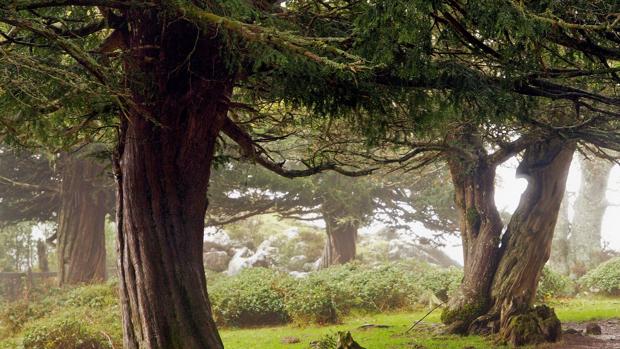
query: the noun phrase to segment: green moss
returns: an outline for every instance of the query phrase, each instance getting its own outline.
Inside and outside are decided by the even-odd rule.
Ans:
[[[478,211],[474,208],[468,208],[466,212],[466,217],[467,221],[470,226],[478,226],[480,223],[480,215]]]
[[[447,308],[442,312],[441,316],[441,320],[443,323],[448,325],[456,323],[461,323],[466,327],[474,320],[481,315],[484,314],[488,307],[487,306],[488,303],[483,299],[479,299],[466,304],[463,306],[455,309]]]
[[[541,305],[534,308],[523,314],[517,315],[510,319],[508,326],[502,330],[500,336],[502,340],[513,346],[518,346],[542,343],[547,342],[555,342],[560,338],[561,332],[561,324],[553,309],[545,305]]]

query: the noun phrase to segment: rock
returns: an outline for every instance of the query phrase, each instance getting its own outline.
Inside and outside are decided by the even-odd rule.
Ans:
[[[251,251],[246,247],[241,248],[236,250],[228,265],[226,273],[229,275],[235,275],[239,273],[242,269],[247,267],[246,262],[250,255],[251,255]]]
[[[282,344],[292,344],[299,343],[301,342],[299,338],[297,337],[288,336],[282,338],[281,341]]]
[[[565,330],[564,329],[563,333],[568,334],[580,335],[581,333],[580,331],[573,328],[569,328]]]
[[[307,277],[309,274],[309,272],[302,272],[296,271],[292,271],[288,274],[295,278],[299,279]]]
[[[284,233],[289,240],[299,237],[299,228],[295,227],[291,227],[291,228],[285,230]]]
[[[278,249],[270,245],[274,242],[270,239],[262,242],[254,253],[246,247],[235,250],[234,254],[228,265],[226,273],[231,276],[239,273],[242,269],[254,267],[263,267],[267,268],[273,266],[278,250]]]
[[[596,323],[592,322],[587,324],[586,325],[585,333],[589,335],[601,335],[602,333],[601,327]]]
[[[204,259],[205,268],[213,271],[220,272],[227,270],[229,262],[231,258],[226,252],[222,251],[214,251],[210,252],[206,252],[203,257]]]
[[[212,250],[223,251],[227,251],[233,247],[233,242],[229,235],[225,231],[221,230],[215,231],[206,231],[204,237],[203,244],[203,250],[206,252]]]

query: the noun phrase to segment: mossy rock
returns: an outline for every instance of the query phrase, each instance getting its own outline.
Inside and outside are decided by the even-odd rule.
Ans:
[[[348,332],[338,332],[338,339],[336,349],[366,349],[362,347],[352,338],[352,337],[351,333],[347,331]]]
[[[557,317],[553,309],[545,305],[535,307],[526,313],[513,316],[508,322],[508,327],[501,329],[500,336],[503,340],[510,345],[515,346],[531,345],[549,342],[557,342],[561,337],[561,322]]]

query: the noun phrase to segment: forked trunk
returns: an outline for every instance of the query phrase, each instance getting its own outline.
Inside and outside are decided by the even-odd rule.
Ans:
[[[104,193],[99,179],[103,171],[103,166],[90,159],[83,158],[79,155],[70,157],[63,154],[62,164],[62,181],[60,193],[61,203],[57,235],[57,247],[59,278],[59,284],[73,284],[99,282],[106,279],[105,246],[105,226],[106,202]]]
[[[487,162],[485,156],[481,156],[476,160],[453,157],[449,159],[449,164],[451,175],[455,190],[455,205],[458,209],[464,256],[464,276],[457,294],[452,297],[447,307],[442,314],[442,320],[448,327],[448,331],[454,333],[463,333],[467,332],[472,321],[487,311],[490,305],[490,290],[498,259],[500,235],[503,225],[494,201],[494,192],[495,166]]]
[[[326,231],[327,235],[326,242],[321,260],[321,267],[324,268],[335,265],[346,263],[355,259],[356,255],[356,247],[357,233],[359,226],[359,222],[346,217],[340,216],[333,212],[326,212],[323,214],[326,225]]]
[[[502,257],[495,276],[492,291],[494,303],[489,319],[499,321],[500,337],[512,345],[532,344],[558,340],[561,334],[560,323],[552,309],[545,307],[532,308],[542,269],[549,258],[555,225],[565,190],[566,182],[576,143],[558,139],[551,140],[531,146],[526,150],[524,157],[517,170],[518,175],[528,180],[528,185],[502,239]]]
[[[219,349],[223,346],[211,314],[202,257],[203,228],[207,201],[207,187],[217,138],[227,112],[232,83],[219,56],[221,49],[216,33],[202,34],[196,26],[181,19],[167,22],[164,14],[154,11],[135,10],[128,14],[130,31],[128,37],[129,51],[125,68],[133,75],[128,81],[134,103],[122,123],[121,141],[116,161],[118,233],[117,240],[125,348],[198,349]]]

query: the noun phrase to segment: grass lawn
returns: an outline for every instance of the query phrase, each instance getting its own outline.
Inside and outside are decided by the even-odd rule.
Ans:
[[[349,316],[341,325],[327,326],[312,326],[303,327],[291,325],[275,327],[244,329],[225,329],[220,332],[227,349],[307,349],[311,341],[317,340],[326,335],[346,330],[351,331],[354,339],[364,347],[370,349],[406,349],[414,348],[418,345],[428,349],[437,348],[445,349],[482,348],[494,348],[493,342],[480,337],[439,336],[433,333],[433,324],[439,323],[440,308],[432,314],[413,332],[408,335],[403,334],[412,323],[424,316],[425,311],[415,312]],[[599,319],[620,318],[620,299],[588,298],[577,298],[550,302],[563,322],[579,322]],[[387,328],[377,328],[365,330],[357,328],[364,324],[377,324],[391,326]],[[293,344],[281,344],[282,337],[298,337],[301,343]]]

